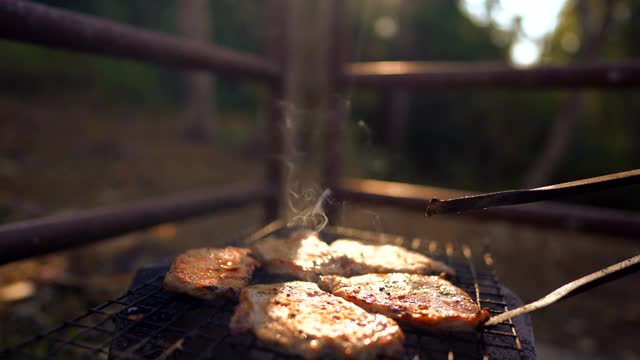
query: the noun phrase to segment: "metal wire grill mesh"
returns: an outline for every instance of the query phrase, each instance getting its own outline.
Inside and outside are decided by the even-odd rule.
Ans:
[[[227,327],[235,305],[229,302],[220,304],[207,303],[186,296],[168,293],[162,288],[165,267],[157,269],[155,275],[141,285],[116,298],[90,309],[83,314],[46,333],[0,353],[0,358],[19,359],[66,359],[70,358],[91,359],[235,359],[241,358],[264,359],[290,359],[294,357],[271,351],[252,335],[230,335]],[[492,267],[493,261],[488,252],[476,258],[467,245],[457,246],[418,239],[405,239],[401,237],[346,228],[333,228],[322,233],[320,237],[330,242],[341,236],[347,236],[371,242],[396,244],[427,254],[452,266],[458,272],[452,282],[469,293],[472,298],[494,315],[507,310],[506,300]],[[403,327],[406,337],[404,359],[523,359],[523,351],[516,326],[510,321],[473,333],[433,333]],[[254,283],[280,281],[274,276],[258,271],[254,278]]]

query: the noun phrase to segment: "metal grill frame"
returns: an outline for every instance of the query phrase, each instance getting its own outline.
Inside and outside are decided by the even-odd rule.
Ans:
[[[284,141],[282,131],[285,110],[280,101],[285,97],[289,62],[286,38],[289,34],[287,15],[291,0],[269,0],[267,14],[270,20],[267,30],[268,54],[262,57],[153,31],[25,0],[0,0],[0,39],[16,41],[69,51],[134,60],[189,70],[205,70],[216,74],[261,82],[268,88],[269,96],[265,128],[267,141],[264,180],[240,189],[230,188],[218,189],[214,192],[187,193],[120,206],[80,211],[62,216],[49,216],[0,226],[0,264],[88,244],[167,222],[179,221],[259,202],[264,205],[266,223],[281,217],[284,188]],[[424,212],[427,200],[434,197],[445,198],[454,190],[360,179],[344,179],[342,174],[344,129],[348,111],[343,95],[354,88],[384,88],[400,91],[424,89],[492,87],[506,89],[569,88],[627,89],[640,87],[640,59],[631,59],[615,63],[583,64],[544,67],[526,70],[473,62],[444,63],[422,62],[353,62],[349,55],[350,39],[348,13],[344,0],[330,0],[328,79],[327,95],[328,106],[323,168],[324,187],[332,189],[337,201],[373,202]],[[476,217],[602,233],[609,235],[637,238],[640,233],[640,215],[636,212],[553,204],[538,206],[521,206],[506,210],[494,209],[484,212],[463,214]],[[329,220],[336,219],[337,208],[328,208]]]
[[[90,309],[83,314],[45,333],[2,352],[0,357],[12,359],[75,358],[126,359],[168,359],[185,358],[192,359],[231,358],[289,359],[294,357],[272,351],[252,335],[229,335],[228,324],[236,302],[209,303],[183,295],[169,293],[163,290],[164,267],[160,273],[122,295]],[[456,269],[457,273],[452,282],[466,291],[482,307],[486,308],[494,315],[508,310],[506,299],[493,267],[493,258],[487,249],[478,257],[473,254],[470,246],[463,244],[445,244],[416,238],[409,240],[400,236],[339,227],[331,227],[321,232],[320,237],[329,242],[341,237],[357,238],[366,242],[393,244],[427,254],[446,263]],[[475,333],[435,333],[403,327],[405,334],[405,359],[441,358],[446,359],[488,359],[496,357],[521,360],[526,358],[515,324],[511,320]],[[254,277],[253,284],[284,280],[259,270]],[[263,234],[249,238],[262,238]],[[281,228],[278,232],[289,231]]]

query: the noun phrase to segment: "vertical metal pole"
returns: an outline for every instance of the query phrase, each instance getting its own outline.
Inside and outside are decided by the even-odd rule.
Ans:
[[[280,75],[277,80],[270,83],[266,127],[268,147],[268,157],[266,167],[266,179],[271,195],[265,202],[265,222],[270,223],[280,217],[284,189],[283,180],[283,156],[284,146],[283,127],[284,107],[282,103],[285,97],[286,79],[286,64],[287,22],[288,0],[270,0],[269,5],[270,25],[268,39],[268,45],[271,59],[279,69]]]
[[[341,200],[336,197],[342,168],[342,155],[344,128],[348,107],[347,100],[343,97],[345,89],[343,67],[347,58],[346,54],[348,41],[347,37],[349,32],[345,25],[347,16],[346,12],[345,1],[341,0],[333,0],[331,4],[329,47],[327,63],[329,68],[328,107],[327,120],[325,130],[325,137],[324,182],[326,187],[332,189],[337,201]],[[338,206],[335,204],[327,209],[327,215],[330,222],[334,223],[338,215]]]
[[[184,130],[186,137],[193,142],[208,142],[212,140],[213,136],[212,130],[216,121],[215,78],[210,72],[202,71],[190,71],[183,74],[184,97],[184,115],[185,119]],[[178,27],[184,36],[204,43],[211,42],[212,38],[211,29],[212,28],[208,0],[180,0],[178,4]]]

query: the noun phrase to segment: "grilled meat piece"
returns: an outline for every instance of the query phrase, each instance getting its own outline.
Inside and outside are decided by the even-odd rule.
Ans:
[[[456,274],[453,269],[442,263],[419,253],[394,245],[368,245],[355,240],[344,239],[340,239],[330,244],[330,252],[334,259],[339,259],[342,268],[340,273],[334,275],[350,276],[374,273],[390,273],[394,272],[424,274],[437,273],[446,273],[452,275]]]
[[[165,276],[164,283],[165,288],[170,291],[185,293],[194,297],[210,300],[221,298],[231,298],[237,296],[250,280],[253,272],[260,262],[249,256],[251,251],[245,248],[228,247],[224,248],[209,248],[191,249],[179,255],[173,262],[170,269]]]
[[[440,262],[433,260],[428,257],[401,247],[392,245],[367,245],[355,240],[338,240],[329,245],[310,232],[297,232],[286,238],[281,238],[277,236],[271,236],[254,243],[252,250],[270,272],[278,274],[285,274],[308,281],[317,281],[320,275],[332,275],[351,276],[372,273],[404,272],[409,273],[443,273],[454,274],[454,270]]]
[[[255,285],[245,288],[240,295],[240,302],[229,324],[232,333],[252,332],[268,346],[275,350],[309,359],[326,358],[373,359],[380,355],[393,356],[401,354],[404,335],[396,322],[383,315],[371,314],[351,303],[321,290],[315,283],[298,281],[264,285]]]
[[[271,273],[291,275],[299,279],[310,281],[317,281],[319,275],[328,274],[341,274],[329,251],[329,245],[321,240],[311,232],[300,231],[292,234],[287,238],[283,238],[273,235],[256,242],[252,247],[252,251]]]
[[[397,320],[401,323],[416,327],[437,330],[470,331],[478,327],[488,320],[490,316],[488,310],[480,308],[470,297],[467,293],[438,276],[429,276],[417,274],[392,273],[390,274],[371,274],[347,278],[336,276],[322,276],[320,282],[322,288],[355,304],[366,310],[386,315]]]

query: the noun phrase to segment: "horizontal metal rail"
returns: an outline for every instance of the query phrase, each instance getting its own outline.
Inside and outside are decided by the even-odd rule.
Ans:
[[[493,219],[556,228],[568,228],[573,230],[625,237],[638,238],[640,234],[640,213],[634,212],[546,202],[542,204],[530,204],[465,212],[458,215],[486,219]],[[384,206],[394,206],[410,210],[426,213],[427,203],[432,197],[445,198],[451,198],[472,195],[472,193],[442,188],[413,185],[373,180],[351,179],[341,180],[340,187],[333,193],[338,199],[364,202]]]
[[[224,76],[232,75],[269,81],[275,81],[281,77],[281,70],[270,62],[259,57],[238,52],[187,39],[146,30],[94,17],[20,0],[0,0],[0,38],[29,42],[45,46],[88,53],[128,58],[147,62],[198,70],[208,70]]]
[[[614,63],[587,63],[568,65],[548,65],[526,69],[516,69],[503,64],[474,62],[465,63],[447,62],[416,62],[394,61],[351,63],[344,68],[345,74],[343,81],[349,86],[377,88],[382,87],[396,87],[420,89],[469,88],[501,87],[506,88],[626,88],[640,86],[640,59]]]
[[[219,211],[226,210],[264,201],[276,193],[262,184],[246,184],[214,191],[202,191],[185,193],[164,198],[145,201],[127,206],[109,207],[83,211],[62,215],[52,216],[0,226],[0,264],[59,250],[65,250],[75,246],[85,245],[89,243],[168,222],[176,222]]]

